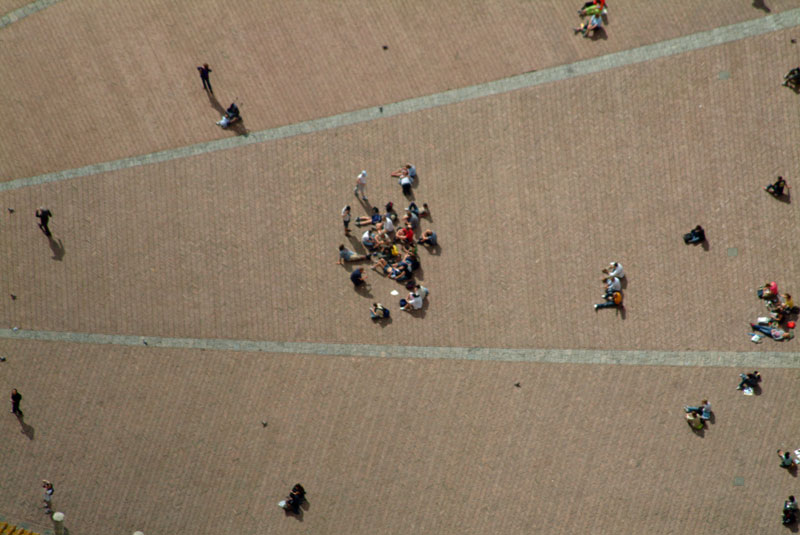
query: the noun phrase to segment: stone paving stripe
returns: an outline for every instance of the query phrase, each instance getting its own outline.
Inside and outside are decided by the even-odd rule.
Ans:
[[[63,0],[36,0],[1,17],[0,18],[0,29],[1,29],[28,16],[33,14],[59,2]]]
[[[196,349],[228,351],[303,354],[307,355],[439,359],[508,362],[524,362],[668,366],[728,367],[747,368],[800,368],[800,354],[785,352],[730,352],[698,351],[580,350],[438,347],[383,345],[256,341],[249,340],[176,338],[27,330],[0,329],[0,339],[20,339],[40,341],[161,348]]]
[[[392,116],[410,113],[572,78],[728,43],[800,25],[800,8],[662,42],[538,71],[534,71],[499,80],[388,104],[255,132],[246,135],[200,143],[178,148],[19,179],[0,183],[0,192],[87,176],[144,165],[158,163],[191,156],[327,130]],[[34,3],[51,4],[58,0],[42,0]]]

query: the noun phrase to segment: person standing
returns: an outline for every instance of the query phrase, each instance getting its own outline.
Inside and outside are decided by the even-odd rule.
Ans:
[[[202,65],[203,66],[198,66],[197,69],[199,71],[201,79],[203,84],[204,90],[206,90],[213,95],[213,90],[209,78],[209,73],[212,72],[207,62]]]
[[[366,170],[362,170],[357,178],[356,183],[354,190],[354,195],[359,196],[360,193],[363,202],[368,200],[365,192],[366,186],[366,182],[367,174]]]
[[[36,216],[40,221],[38,225],[41,230],[48,237],[52,236],[48,226],[50,217],[52,217],[52,214],[50,210],[44,207],[40,207],[36,212]]]
[[[45,490],[44,491],[43,500],[45,504],[45,512],[50,515],[53,512],[52,507],[52,498],[54,491],[52,483],[47,480],[43,480],[42,485]]]
[[[349,224],[351,220],[351,209],[349,205],[346,205],[342,211],[342,217],[344,228],[344,232],[346,236],[350,234]]]
[[[12,389],[11,394],[11,400],[12,406],[11,413],[12,413],[22,418],[23,414],[20,408],[20,404],[22,397],[20,393],[16,389]]]

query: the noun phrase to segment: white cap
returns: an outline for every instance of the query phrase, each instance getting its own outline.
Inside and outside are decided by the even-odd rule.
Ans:
[[[360,177],[365,177],[363,178],[367,177],[367,174],[366,170],[362,170],[359,176]]]

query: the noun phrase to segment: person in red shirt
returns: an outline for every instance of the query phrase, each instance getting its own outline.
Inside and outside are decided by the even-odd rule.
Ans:
[[[413,244],[414,236],[414,232],[410,225],[406,223],[406,226],[398,231],[396,235],[397,239],[402,241],[409,245]]]

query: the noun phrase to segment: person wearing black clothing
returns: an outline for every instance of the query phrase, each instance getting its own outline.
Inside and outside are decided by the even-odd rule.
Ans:
[[[217,124],[226,129],[228,125],[237,120],[241,120],[240,112],[238,107],[234,102],[227,108],[226,113]]]
[[[20,393],[14,388],[11,392],[11,396],[12,408],[11,413],[15,414],[20,417],[22,417],[23,413],[20,408],[20,404],[22,397]]]
[[[38,225],[39,227],[46,236],[50,237],[51,233],[48,226],[49,220],[52,215],[51,211],[48,208],[40,207],[36,212],[36,216],[40,221]]]
[[[798,505],[796,501],[794,496],[792,495],[785,501],[783,511],[783,516],[782,521],[784,525],[792,524],[797,522],[797,517]]]
[[[785,180],[782,176],[778,176],[776,182],[765,187],[764,190],[776,197],[781,197],[784,193],[784,189],[788,187]]]
[[[684,242],[687,244],[695,244],[704,242],[706,240],[704,230],[699,224],[693,229],[688,234],[684,235]]]
[[[363,268],[356,268],[350,275],[350,279],[352,283],[353,283],[355,287],[361,286],[365,284],[365,276]]]
[[[796,88],[800,83],[800,67],[798,67],[790,70],[784,77],[784,81],[782,85],[787,87],[791,85],[791,86]]]
[[[737,387],[737,390],[741,390],[747,387],[751,388],[755,388],[761,380],[761,377],[758,371],[753,371],[755,372],[744,374],[740,374],[741,381]]]
[[[210,83],[209,78],[209,73],[212,71],[207,63],[205,63],[201,66],[198,66],[197,69],[199,71],[201,79],[203,84],[204,90],[206,90],[213,95],[213,90]]]

